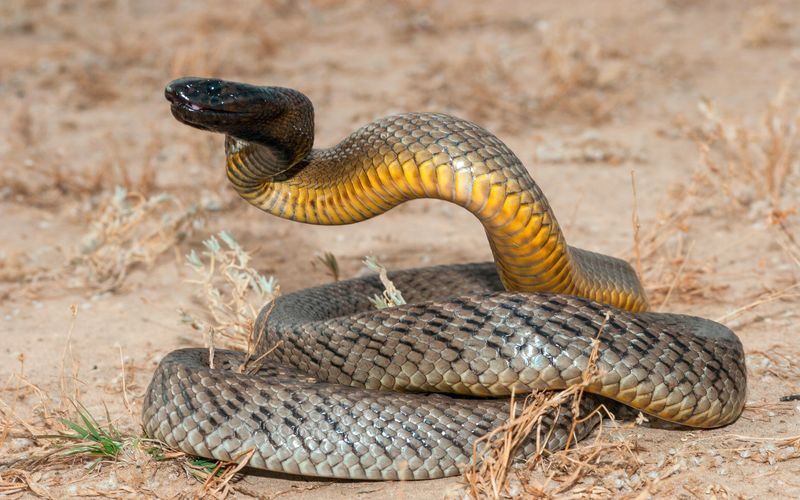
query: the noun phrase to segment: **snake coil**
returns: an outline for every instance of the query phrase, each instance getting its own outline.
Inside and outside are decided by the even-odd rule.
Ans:
[[[346,224],[368,219],[416,197],[442,199],[465,207],[483,224],[495,262],[397,271],[390,276],[410,303],[376,312],[367,298],[383,290],[379,279],[371,277],[334,283],[279,297],[270,312],[263,309],[255,325],[261,339],[256,354],[275,348],[257,374],[244,375],[232,370],[242,356],[218,350],[215,369],[210,369],[206,350],[185,348],[163,358],[147,391],[142,419],[148,434],[188,453],[229,461],[252,449],[249,466],[292,474],[359,479],[425,479],[459,474],[470,460],[474,441],[507,419],[509,393],[563,389],[582,380],[596,339],[600,345],[595,372],[580,410],[584,413],[606,397],[668,422],[705,428],[725,425],[737,419],[744,405],[746,380],[743,350],[737,335],[718,323],[692,316],[647,312],[647,301],[635,272],[625,261],[568,246],[544,195],[518,159],[498,138],[473,123],[443,114],[411,113],[384,118],[361,128],[330,149],[313,149],[313,108],[308,98],[296,90],[188,77],[170,83],[165,90],[174,116],[186,125],[226,134],[227,176],[238,193],[252,205],[283,218],[314,224]],[[544,419],[548,449],[564,447],[573,415],[567,405]],[[578,427],[578,438],[587,434],[597,422],[589,421]],[[522,454],[533,451],[534,440],[523,446]]]

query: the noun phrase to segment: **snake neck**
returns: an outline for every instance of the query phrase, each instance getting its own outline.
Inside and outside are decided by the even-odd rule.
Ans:
[[[363,127],[335,146],[327,149],[308,149],[299,161],[286,160],[299,154],[230,137],[226,141],[228,178],[241,196],[254,206],[279,217],[306,223],[328,225],[348,224],[372,218],[410,199],[428,198],[445,200],[465,208],[477,217],[485,229],[501,280],[508,290],[573,294],[634,311],[646,309],[647,303],[634,271],[625,262],[569,247],[543,193],[513,152],[495,136],[474,124],[443,114],[412,113],[386,118]],[[609,272],[623,277],[622,286],[609,287]]]

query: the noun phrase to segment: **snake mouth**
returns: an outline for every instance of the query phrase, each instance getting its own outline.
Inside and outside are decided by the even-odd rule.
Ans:
[[[240,113],[205,107],[194,102],[188,101],[175,100],[171,102],[171,111],[174,117],[183,123],[194,127],[214,131],[224,131],[223,124],[233,120],[234,116],[240,115]]]

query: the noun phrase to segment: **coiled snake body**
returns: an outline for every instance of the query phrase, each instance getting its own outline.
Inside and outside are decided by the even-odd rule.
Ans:
[[[165,91],[175,117],[189,125],[226,134],[227,174],[238,193],[251,204],[280,217],[315,224],[347,224],[376,216],[409,199],[428,197],[451,201],[471,211],[484,225],[495,263],[443,266],[395,272],[390,276],[409,304],[376,311],[367,298],[384,290],[378,278],[368,277],[312,288],[278,298],[271,311],[262,311],[254,328],[263,335],[256,354],[275,348],[257,375],[241,375],[230,368],[242,358],[237,353],[217,351],[215,369],[209,368],[207,350],[183,349],[163,358],[146,393],[143,418],[147,433],[189,453],[227,461],[255,448],[248,465],[272,471],[315,476],[361,479],[424,479],[458,474],[470,459],[474,441],[508,418],[508,394],[564,388],[581,381],[596,337],[600,343],[596,374],[586,391],[614,400],[661,419],[688,426],[715,427],[733,422],[743,410],[746,386],[744,355],[738,338],[721,324],[689,316],[648,312],[646,299],[634,271],[623,261],[568,246],[542,192],[513,153],[496,136],[469,122],[442,114],[414,113],[388,117],[363,127],[332,148],[313,149],[313,109],[309,99],[295,90],[189,77],[171,82]],[[552,415],[543,423],[552,429],[546,446],[553,450],[565,446],[571,413],[566,406],[558,417]],[[589,421],[577,431],[583,436],[593,428]],[[584,404],[598,404],[589,396]]]

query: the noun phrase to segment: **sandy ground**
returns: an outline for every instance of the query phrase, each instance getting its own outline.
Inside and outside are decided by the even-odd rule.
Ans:
[[[49,443],[29,438],[21,422],[40,430],[69,407],[63,397],[74,395],[103,422],[107,413],[120,431],[138,435],[142,395],[158,359],[174,348],[204,343],[201,335],[181,323],[178,309],[195,305],[200,291],[182,257],[215,232],[227,229],[247,250],[257,250],[251,265],[279,280],[284,293],[330,280],[314,256],[329,250],[337,257],[343,278],[363,273],[362,256],[375,255],[390,268],[487,260],[491,253],[477,221],[456,207],[427,200],[408,203],[377,219],[346,227],[302,226],[265,215],[238,199],[224,178],[222,138],[187,128],[173,120],[162,94],[164,83],[183,75],[208,76],[298,88],[311,97],[317,110],[317,145],[330,145],[369,120],[398,111],[442,110],[475,121],[496,132],[520,156],[546,193],[572,245],[635,260],[631,171],[636,177],[642,273],[655,308],[721,319],[740,335],[748,353],[749,403],[738,422],[722,430],[690,432],[635,428],[624,433],[638,447],[624,468],[598,467],[566,491],[577,496],[800,497],[800,404],[778,398],[800,392],[800,347],[797,342],[800,265],[800,225],[795,211],[800,187],[797,151],[800,137],[778,127],[796,122],[800,55],[800,4],[794,1],[657,0],[549,2],[370,1],[87,1],[8,0],[0,3],[0,223],[4,240],[0,249],[0,417],[0,491],[19,496],[190,496],[201,487],[178,462],[157,463],[138,455],[88,471],[81,461],[58,465],[26,465],[29,476],[8,471],[17,459],[40,455]],[[98,283],[78,256],[116,185],[149,196],[164,192],[203,211],[182,239],[149,262],[135,266],[113,288]],[[268,498],[430,498],[460,491],[460,478],[418,483],[317,482],[250,472],[236,482],[234,496]],[[728,126],[750,131],[725,145],[697,105],[708,98]],[[707,143],[718,164],[735,170],[718,176],[702,160],[697,143]],[[772,111],[773,136],[766,134],[762,117],[782,87],[787,93]],[[746,158],[752,158],[756,176],[740,176]]]

